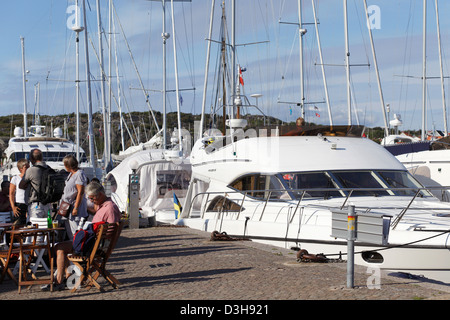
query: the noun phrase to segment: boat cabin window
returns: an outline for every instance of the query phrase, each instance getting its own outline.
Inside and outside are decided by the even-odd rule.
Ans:
[[[398,188],[398,190],[394,190],[395,193],[399,195],[409,196],[413,196],[416,192],[416,188],[420,188],[422,187],[419,182],[416,181],[411,175],[396,171],[379,171],[378,173],[388,186],[394,188]],[[421,191],[421,196],[430,196],[431,194],[426,191]]]
[[[354,190],[352,195],[356,196],[365,195],[370,196],[374,196],[389,195],[388,191],[384,190],[372,190],[375,189],[379,189],[387,186],[381,185],[375,174],[371,171],[345,171],[343,172],[332,172],[341,187],[346,189],[350,189]],[[359,189],[373,189],[371,190],[357,190]]]
[[[271,175],[252,174],[254,175],[250,175],[244,176],[234,181],[230,186],[230,187],[239,191],[246,191],[249,196],[254,198],[261,199],[265,199],[269,198],[273,200],[286,198],[290,198],[289,197],[284,187],[276,176]]]
[[[211,200],[207,208],[208,213],[209,212],[239,212],[245,210],[241,206],[229,199],[222,196],[218,196]]]
[[[282,174],[283,179],[289,189],[293,190],[297,190],[301,189],[303,191],[294,191],[295,198],[299,198],[305,189],[304,197],[321,197],[325,198],[342,196],[342,194],[337,190],[333,181],[329,175],[325,172],[311,172],[307,173],[290,173]]]
[[[27,152],[15,152],[10,155],[10,161],[14,162],[19,160],[23,158],[29,159],[29,153]]]
[[[76,156],[76,154],[72,152],[61,152],[53,151],[51,152],[47,151],[43,151],[43,158],[44,162],[62,162],[65,156],[72,154]],[[86,153],[80,153],[80,157],[81,161],[79,162],[87,162],[87,158],[85,154]]]
[[[414,196],[418,189],[423,187],[420,183],[413,178],[407,171],[371,170],[360,170],[358,171],[331,171],[309,172],[284,172],[272,175],[254,174],[243,176],[237,179],[229,186],[237,191],[244,192],[250,197],[258,199],[285,200],[307,198],[320,198],[327,199],[331,197],[345,197],[351,193],[351,196]],[[432,196],[428,191],[421,191],[419,196]]]
[[[61,152],[53,151],[51,152],[43,151],[43,158],[44,162],[62,162],[65,156],[72,154],[76,155],[72,152]],[[29,159],[29,152],[16,152],[11,154],[10,159],[13,162],[17,161],[23,158]],[[80,156],[81,162],[87,162],[87,158],[85,154],[86,153],[81,153]]]

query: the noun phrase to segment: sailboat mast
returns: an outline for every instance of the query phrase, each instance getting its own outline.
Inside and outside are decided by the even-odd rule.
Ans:
[[[104,149],[104,155],[103,153],[104,161],[104,165],[105,169],[109,168],[110,160],[110,151],[108,143],[109,131],[108,133],[107,118],[106,102],[105,89],[105,75],[103,71],[104,60],[103,57],[103,49],[102,32],[101,21],[100,4],[100,0],[97,0],[96,4],[97,8],[98,35],[99,49],[100,66],[101,74],[101,101],[102,105],[103,125]]]
[[[222,66],[222,98],[223,114],[222,112],[223,117],[222,121],[223,133],[224,135],[226,132],[226,115],[227,111],[226,109],[227,105],[226,92],[226,69],[227,71],[226,64],[226,38],[225,28],[226,24],[225,17],[225,1],[222,1],[222,17],[221,21],[222,25],[221,48]]]
[[[422,125],[421,140],[423,141],[425,140],[426,124],[426,79],[426,25],[426,9],[427,5],[426,0],[423,0],[423,65],[422,86]]]
[[[384,97],[383,96],[380,78],[377,60],[375,52],[374,44],[373,40],[372,31],[369,24],[369,16],[367,4],[367,0],[364,0],[364,3],[367,20],[368,26],[369,35],[374,63],[377,79],[378,88],[380,96],[381,109],[384,120],[385,128],[385,134],[386,138],[389,135],[387,119],[385,107]]]
[[[175,23],[174,10],[173,0],[171,0],[172,30],[172,34],[174,53],[174,58],[175,80],[176,90],[177,112],[178,128],[179,150],[179,156],[181,157],[183,154],[183,147],[181,129],[181,117],[179,89],[178,70],[177,54],[176,45]]]
[[[200,139],[202,137],[203,133],[204,119],[205,115],[206,103],[206,99],[207,87],[208,77],[210,58],[211,42],[210,40],[212,36],[213,23],[215,0],[212,0],[211,5],[210,21],[209,30],[208,43],[207,47],[206,62],[205,71],[204,84],[202,102],[201,120],[200,121],[198,137],[196,138]]]
[[[350,57],[349,47],[348,30],[348,23],[347,4],[347,0],[344,0],[344,16],[345,38],[345,46],[346,54],[345,58],[346,68],[347,92],[348,114],[348,125],[351,125],[351,99],[350,78],[350,65],[349,61]]]
[[[86,91],[87,89],[88,109],[88,127],[89,139],[90,161],[93,168],[94,176],[96,176],[96,165],[94,143],[93,121],[92,116],[92,100],[90,78],[89,52],[88,47],[88,32],[86,28],[85,33],[85,59],[87,83]],[[83,0],[83,7],[84,25],[87,26],[86,19],[86,6],[85,4],[86,0]]]
[[[40,125],[40,109],[39,111],[40,105],[40,84],[38,81],[35,85],[35,123],[36,125]]]
[[[441,86],[443,110],[444,124],[444,132],[445,136],[448,136],[447,119],[446,103],[445,98],[444,76],[443,71],[442,49],[441,42],[440,25],[439,21],[439,17],[438,0],[435,0],[436,20],[437,30],[438,42],[439,56],[440,70]]]
[[[108,46],[109,50],[108,51],[108,74],[110,78],[112,74],[112,37],[113,9],[113,5],[112,0],[109,0],[108,13]],[[108,143],[109,148],[112,154],[112,141],[111,118],[112,96],[111,80],[109,78],[108,82],[109,86],[108,104],[107,121],[108,134],[109,132]]]
[[[320,60],[323,82],[327,107],[329,118],[329,123],[331,127],[333,124],[331,109],[329,97],[327,84],[324,65],[322,51],[320,37],[318,27],[318,22],[316,13],[315,0],[311,0],[314,18],[314,22],[316,33],[316,35]]]
[[[167,138],[166,133],[167,129],[166,106],[167,91],[166,84],[167,86],[166,75],[166,41],[170,36],[170,34],[166,32],[165,4],[165,0],[161,0],[162,4],[162,27],[163,49],[163,149],[166,149]]]
[[[236,15],[236,2],[237,1],[233,0],[231,1],[232,5],[232,30],[231,34],[232,38],[231,44],[232,56],[232,92],[233,99],[232,100],[233,106],[231,114],[231,118],[234,118],[235,111],[235,101],[234,97],[236,97],[236,43],[235,33]]]
[[[25,53],[24,38],[22,37],[19,39],[21,40],[22,54],[22,62],[23,82],[23,93],[24,113],[23,115],[24,119],[24,137],[27,137],[28,135],[27,115],[27,108],[26,89],[26,78],[25,59]]]
[[[76,78],[75,82],[76,90],[76,157],[78,162],[80,162],[80,114],[79,105],[80,91],[79,82],[80,84],[79,75],[79,33],[85,29],[80,25],[79,8],[79,4],[78,0],[76,0],[75,9],[76,10],[75,15],[75,24],[71,29],[76,32],[76,42],[75,46],[76,56]]]
[[[298,0],[298,8],[299,30],[299,40],[300,62],[300,93],[301,103],[300,101],[301,113],[302,117],[305,118],[305,113],[304,106],[305,102],[304,89],[304,65],[303,44],[303,36],[306,32],[307,31],[303,28],[302,17],[302,4],[301,0]]]

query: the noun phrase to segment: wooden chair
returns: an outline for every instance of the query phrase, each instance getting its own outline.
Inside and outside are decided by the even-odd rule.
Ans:
[[[116,245],[119,238],[124,225],[124,221],[123,220],[118,223],[110,224],[106,235],[103,243],[101,243],[102,248],[96,252],[92,266],[94,272],[95,269],[95,273],[92,276],[95,282],[101,274],[116,290],[121,283],[110,272],[106,270],[106,265]],[[88,284],[88,287],[91,287],[91,284]]]
[[[9,212],[0,212],[0,224],[12,223],[12,216],[11,212],[7,211]],[[0,231],[0,237],[1,239],[0,246],[6,247],[8,244],[7,238],[6,237],[6,233],[4,228],[1,228]]]
[[[30,288],[32,285],[43,284],[50,284],[50,291],[53,291],[53,279],[54,281],[53,264],[54,260],[51,249],[51,239],[50,234],[51,230],[39,228],[37,224],[30,228],[24,228],[18,231],[19,233],[13,237],[19,239],[19,250],[20,254],[19,259],[19,273],[18,284],[19,294],[21,291],[21,286],[28,285]],[[50,267],[50,277],[46,279],[40,278],[38,279],[32,271],[30,264],[35,252],[39,252],[39,250],[45,250],[48,252]],[[32,279],[27,278],[30,273]],[[37,239],[44,239],[42,242]],[[33,239],[29,242],[30,237]]]
[[[50,270],[49,268],[45,262],[43,257],[46,250],[44,249],[40,249],[36,250],[36,260],[33,267],[31,268],[33,274],[36,274],[37,270],[41,265],[49,275]],[[48,227],[48,225],[47,218],[40,218],[30,217],[30,222],[34,225],[38,225],[38,228],[44,229]],[[40,239],[43,237],[37,238],[37,243],[43,243],[47,241],[47,239]],[[33,240],[28,240],[29,243]]]
[[[96,235],[96,240],[90,254],[86,256],[82,255],[70,254],[67,255],[68,260],[78,267],[81,272],[80,277],[71,292],[75,292],[85,279],[89,280],[93,284],[101,291],[101,286],[91,277],[90,273],[97,250],[100,248],[100,244],[103,239],[105,239],[107,232],[109,229],[109,224],[106,223],[99,225]]]
[[[2,269],[0,280],[1,284],[7,274],[16,284],[19,284],[12,270],[10,270],[10,265],[19,263],[20,255],[20,248],[14,243],[15,239],[13,236],[11,236],[9,246],[5,249],[0,251],[0,262]],[[14,230],[23,226],[16,225],[12,225],[10,229]],[[30,249],[25,251],[25,254],[32,255],[32,250]]]

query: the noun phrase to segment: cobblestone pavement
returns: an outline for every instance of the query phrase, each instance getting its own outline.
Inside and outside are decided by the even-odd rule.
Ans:
[[[369,275],[364,267],[355,267],[355,288],[346,288],[346,263],[297,263],[295,252],[247,241],[210,241],[210,234],[186,228],[154,227],[131,230],[124,229],[115,251],[110,259],[108,269],[123,283],[116,291],[102,279],[100,283],[105,285],[103,293],[95,289],[80,288],[74,295],[68,289],[56,292],[42,292],[39,285],[24,289],[18,294],[17,286],[7,277],[0,286],[0,300],[34,300],[38,299],[73,300],[186,300],[293,300],[419,300],[423,299],[444,300],[450,298],[450,287],[414,279],[401,278],[382,273],[380,289],[369,289],[367,285]]]

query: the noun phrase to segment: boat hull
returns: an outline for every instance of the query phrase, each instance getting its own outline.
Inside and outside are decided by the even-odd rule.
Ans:
[[[449,234],[444,231],[430,232],[422,231],[390,230],[388,245],[383,245],[355,242],[354,250],[355,254],[354,258],[355,264],[371,268],[377,268],[387,271],[406,273],[427,278],[450,285],[450,243]],[[184,218],[176,220],[175,224],[184,226],[208,232],[223,232],[232,237],[243,238],[287,249],[305,249],[311,254],[323,254],[329,259],[338,259],[347,260],[347,241],[343,239],[337,239],[331,236],[331,223],[327,226],[318,226],[291,224],[240,219],[219,219],[212,217]],[[371,258],[371,255],[376,252],[375,258]]]

